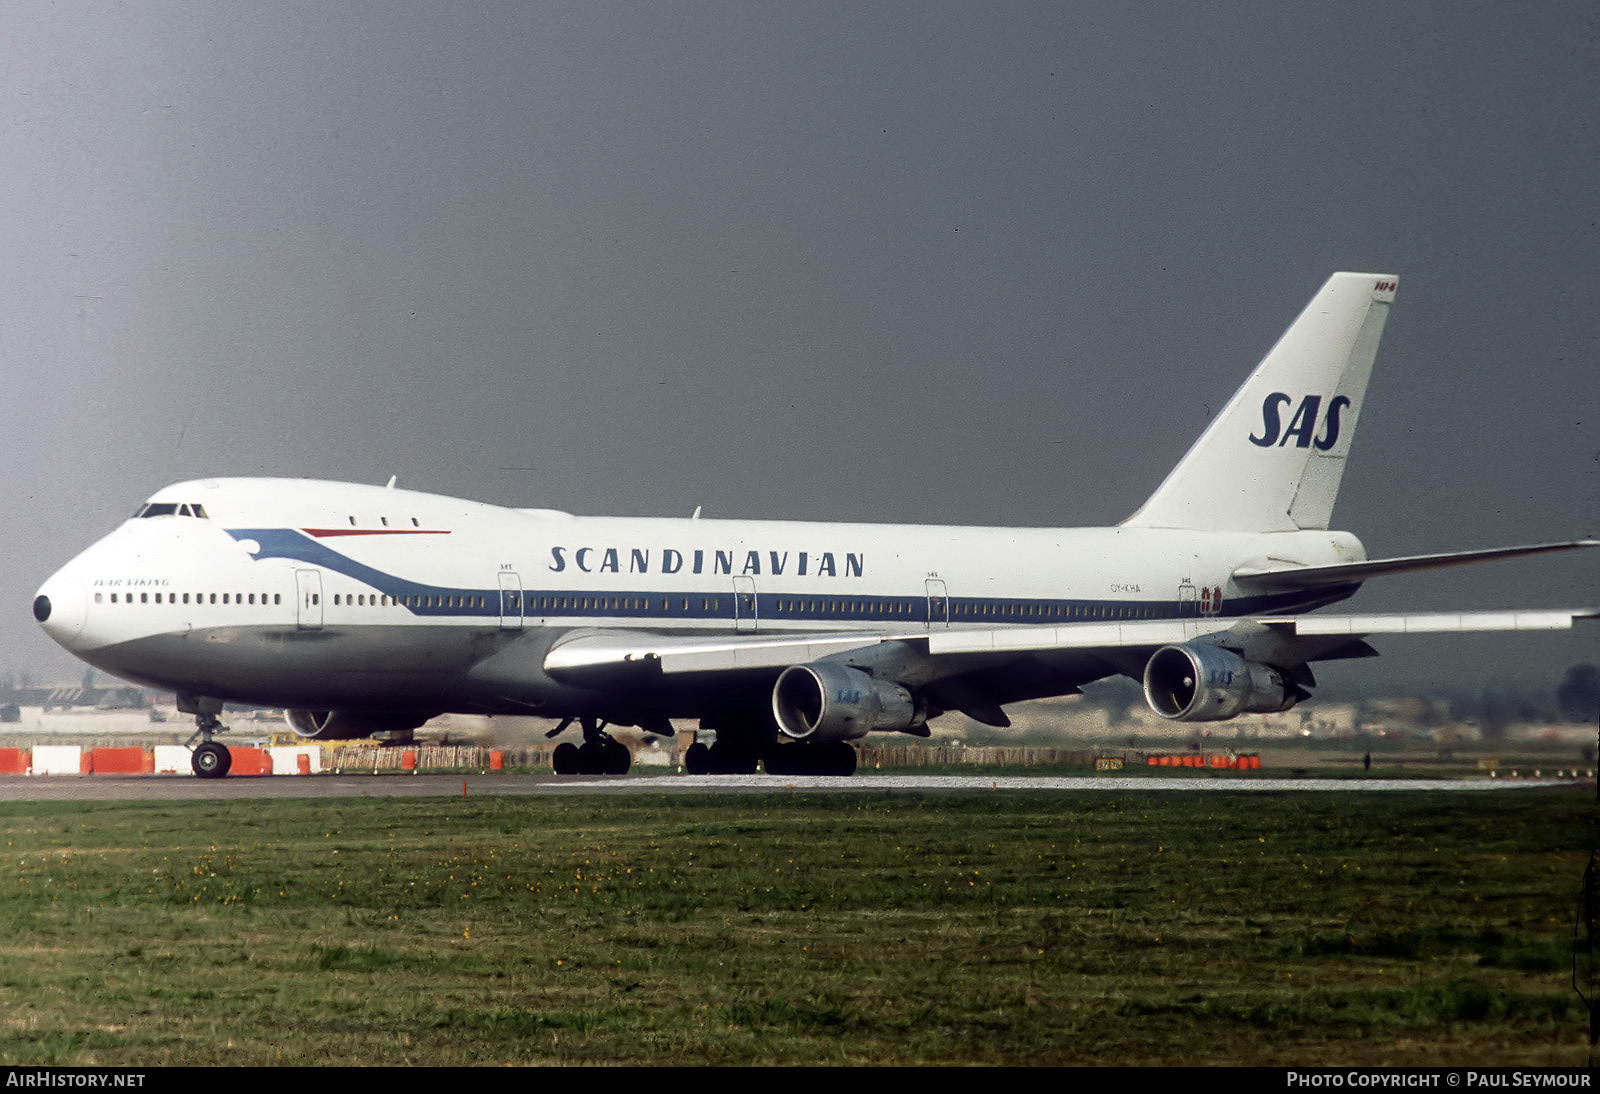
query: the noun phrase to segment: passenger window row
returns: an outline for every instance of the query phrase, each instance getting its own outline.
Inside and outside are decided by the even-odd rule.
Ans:
[[[1166,614],[1154,605],[1057,605],[1020,602],[982,602],[970,603],[952,602],[953,615],[983,617],[1019,616],[1076,620],[1109,619],[1159,618]]]
[[[508,606],[513,610],[533,612],[544,610],[580,610],[648,612],[653,610],[666,613],[673,611],[673,600],[677,599],[683,612],[693,611],[692,602],[698,598],[700,604],[699,611],[717,611],[720,605],[720,597],[661,597],[658,608],[653,608],[653,599],[646,597],[541,597],[512,593],[508,597]]]
[[[200,593],[140,592],[111,593],[95,592],[94,603],[104,603],[104,597],[109,596],[109,603],[134,605],[137,594],[139,604],[219,604],[278,605],[282,603],[281,594],[253,593]]]
[[[1158,618],[1166,614],[1154,606],[1124,605],[1046,605],[1017,602],[951,602],[952,615],[984,620],[1016,616],[1061,618],[1068,620]],[[519,612],[587,610],[672,613],[676,599],[682,612],[691,612],[693,600],[699,600],[699,612],[720,611],[720,597],[659,598],[660,609],[654,609],[652,597],[554,597],[507,593],[507,608]],[[93,602],[115,604],[282,605],[282,594],[248,593],[96,592]],[[874,613],[920,617],[925,605],[920,601],[800,600],[780,599],[773,602],[776,614],[799,614],[852,615]],[[374,594],[333,594],[333,606],[486,609],[491,599],[483,595],[417,595],[393,596]]]

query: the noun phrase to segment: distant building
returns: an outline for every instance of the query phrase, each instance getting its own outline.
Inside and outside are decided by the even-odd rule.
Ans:
[[[60,708],[90,708],[106,710],[125,709],[148,709],[152,704],[151,699],[142,689],[127,685],[103,687],[66,686],[62,687],[29,687],[17,688],[0,697],[0,704],[15,708],[36,706],[46,710]],[[16,721],[15,717],[8,719],[0,714],[0,721]]]

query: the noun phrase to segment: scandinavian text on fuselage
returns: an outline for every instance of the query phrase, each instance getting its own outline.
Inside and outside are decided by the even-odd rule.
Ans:
[[[752,576],[780,576],[861,578],[864,573],[864,552],[747,550],[593,547],[551,546],[548,570],[557,574],[573,568],[584,573],[677,573]],[[842,568],[838,559],[843,554]]]

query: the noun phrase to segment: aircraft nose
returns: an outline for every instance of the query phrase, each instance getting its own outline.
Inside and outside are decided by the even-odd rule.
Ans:
[[[64,647],[72,649],[84,626],[87,603],[86,596],[58,574],[41,586],[34,599],[32,608],[35,619],[52,639]]]

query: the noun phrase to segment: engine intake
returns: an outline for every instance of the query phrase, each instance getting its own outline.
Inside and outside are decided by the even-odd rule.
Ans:
[[[427,721],[429,717],[406,713],[402,714],[305,710],[291,709],[284,712],[285,720],[296,734],[303,738],[323,740],[344,740],[374,737],[397,743],[411,740],[412,732]]]
[[[1307,694],[1289,682],[1280,671],[1264,664],[1247,661],[1229,650],[1206,644],[1166,646],[1158,650],[1147,663],[1144,675],[1144,692],[1149,706],[1162,717],[1179,721],[1212,721],[1228,719],[1242,713],[1265,713],[1285,711]]]
[[[859,670],[827,661],[792,666],[784,670],[774,686],[772,701],[774,716],[781,731],[789,738],[819,742],[843,741],[861,737],[872,731],[900,731],[922,724],[926,719],[925,712],[906,688],[886,681],[879,681]]]

